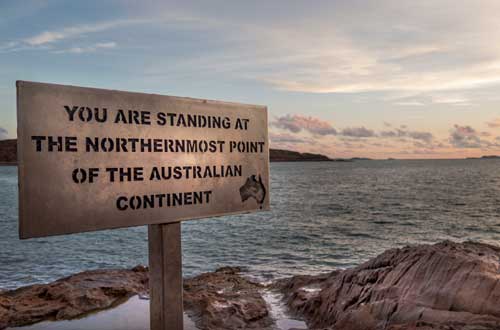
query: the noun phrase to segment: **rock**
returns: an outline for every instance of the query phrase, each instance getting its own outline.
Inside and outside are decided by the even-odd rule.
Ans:
[[[355,268],[319,276],[298,277],[278,282],[275,286],[284,293],[287,304],[293,312],[303,316],[312,329],[360,330],[372,330],[384,329],[397,330],[407,329],[424,330],[477,330],[500,329],[500,248],[484,244],[468,242],[462,243],[443,242],[435,245],[425,245],[389,250],[377,257]]]
[[[303,275],[275,282],[271,288],[284,294],[286,304],[292,312],[304,318],[311,329],[362,330],[500,330],[500,248],[478,243],[461,243],[444,242],[434,245],[425,245],[388,250],[377,257],[355,268],[314,276]],[[87,313],[115,306],[135,294],[148,298],[148,269],[142,265],[129,270],[104,270],[83,272],[48,284],[30,286],[0,293],[0,328],[25,325],[48,319],[69,319],[83,316]],[[239,268],[226,267],[184,280],[184,308],[200,329],[274,329],[276,325],[261,293],[268,289],[241,276]]]
[[[34,285],[0,293],[0,328],[26,325],[49,319],[56,320],[70,319],[84,315],[90,312],[112,307],[124,301],[132,295],[147,291],[148,283],[147,268],[134,268],[134,270],[103,270],[87,271],[65,278],[61,279],[49,284]]]
[[[271,327],[275,323],[270,316],[267,308],[266,303],[261,294],[262,286],[247,279],[239,275],[241,269],[233,267],[225,267],[219,269],[212,273],[206,273],[184,281],[184,306],[189,315],[194,318],[196,325],[202,329],[266,329]]]
[[[136,294],[143,298],[148,298],[148,268],[143,266],[137,266],[129,270],[104,270],[88,271],[64,278],[49,284],[35,285],[0,293],[0,329],[31,324],[45,320],[61,320],[77,318],[92,312],[116,306]],[[225,267],[211,273],[206,273],[184,281],[184,308],[201,329],[266,329],[274,324],[261,293],[262,286],[239,276],[240,268]]]

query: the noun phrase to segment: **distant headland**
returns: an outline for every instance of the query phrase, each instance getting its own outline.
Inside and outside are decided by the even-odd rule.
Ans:
[[[343,162],[364,161],[373,160],[370,158],[364,157],[342,158],[331,158],[325,155],[304,152],[306,153],[282,149],[276,149],[270,148],[270,162],[306,162],[313,161],[311,162],[320,161]],[[0,140],[0,165],[17,165],[17,139],[8,139],[6,140]],[[500,159],[500,155],[485,155],[480,157],[470,157],[464,158],[469,160],[492,159]],[[398,160],[394,158],[388,158],[385,160]]]
[[[469,157],[466,159],[500,159],[500,156],[498,155],[485,155],[481,157]]]
[[[302,153],[294,151],[278,149],[270,149],[270,161],[273,162],[299,161],[334,161],[325,155],[309,153]]]
[[[8,140],[0,140],[0,165],[16,165],[17,163],[17,140],[15,139],[10,139]]]
[[[319,154],[307,153],[302,153],[294,151],[278,149],[270,149],[270,161],[273,162],[301,161],[348,161],[350,160],[338,159],[332,159],[324,155]],[[17,165],[17,139],[9,139],[7,140],[0,140],[0,165]]]

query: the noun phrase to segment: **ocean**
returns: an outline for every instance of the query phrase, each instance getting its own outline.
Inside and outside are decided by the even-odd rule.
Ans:
[[[378,161],[271,163],[271,211],[252,214],[189,221],[182,223],[183,267],[184,276],[191,276],[227,265],[242,267],[247,275],[263,281],[299,274],[311,274],[355,266],[388,249],[412,244],[433,243],[444,240],[462,241],[471,240],[500,245],[500,159],[480,160],[392,160]],[[147,264],[147,227],[139,227],[27,240],[18,240],[17,167],[0,166],[0,288],[10,289],[29,284],[48,282],[80,271],[92,269],[133,267],[138,264]]]

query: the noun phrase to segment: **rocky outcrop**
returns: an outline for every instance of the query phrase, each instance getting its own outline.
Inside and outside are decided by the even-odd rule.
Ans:
[[[208,329],[212,330],[221,329],[268,329],[274,324],[274,320],[270,317],[266,303],[261,294],[263,286],[253,282],[239,275],[240,269],[233,267],[224,267],[212,273],[206,273],[185,281],[184,286],[184,306],[186,311],[195,321],[197,326],[203,329]]]
[[[148,273],[145,267],[138,266],[130,270],[105,270],[87,271],[65,278],[61,279],[49,284],[34,285],[0,293],[0,329],[7,327],[26,325],[48,319],[57,320],[70,319],[84,315],[90,312],[112,307],[124,301],[132,295],[146,292],[148,284]]]
[[[461,243],[444,242],[434,245],[425,245],[389,250],[377,257],[355,268],[314,276],[300,276],[275,282],[270,288],[241,277],[239,268],[226,267],[211,273],[206,273],[184,281],[184,308],[200,329],[272,329],[276,325],[261,294],[268,289],[277,290],[284,294],[286,304],[293,313],[305,319],[311,329],[360,330],[496,330],[500,329],[500,248],[478,243]],[[69,319],[82,316],[90,312],[115,306],[133,295],[148,292],[148,273],[145,267],[139,266],[129,270],[104,270],[84,272],[49,284],[29,286],[15,290],[0,292],[0,329],[10,326],[24,325],[48,319]]]
[[[148,271],[146,267],[138,266],[130,270],[105,270],[87,271],[47,284],[29,286],[15,290],[0,292],[0,329],[31,324],[45,320],[63,320],[81,317],[91,312],[113,307],[125,301],[134,294],[146,295],[148,291]],[[239,269],[227,267],[211,273],[202,274],[193,278],[184,280],[184,306],[186,311],[201,329],[265,329],[272,326],[274,322],[269,315],[266,303],[260,294],[262,286],[246,279],[239,275]]]
[[[455,330],[500,329],[500,249],[489,245],[474,243],[462,243],[443,242],[435,245],[426,245],[389,250],[377,257],[355,268],[318,276],[303,276],[281,281],[276,285],[285,295],[288,305],[292,311],[304,317],[312,329],[356,330],[361,329],[368,330],[389,329],[393,330],[408,329],[428,330],[432,329]]]

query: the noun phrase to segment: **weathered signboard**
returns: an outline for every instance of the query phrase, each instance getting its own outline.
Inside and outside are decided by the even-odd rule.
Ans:
[[[269,157],[266,107],[186,98],[19,81],[17,87],[20,238],[28,238],[140,225],[166,223],[197,218],[269,209]]]

